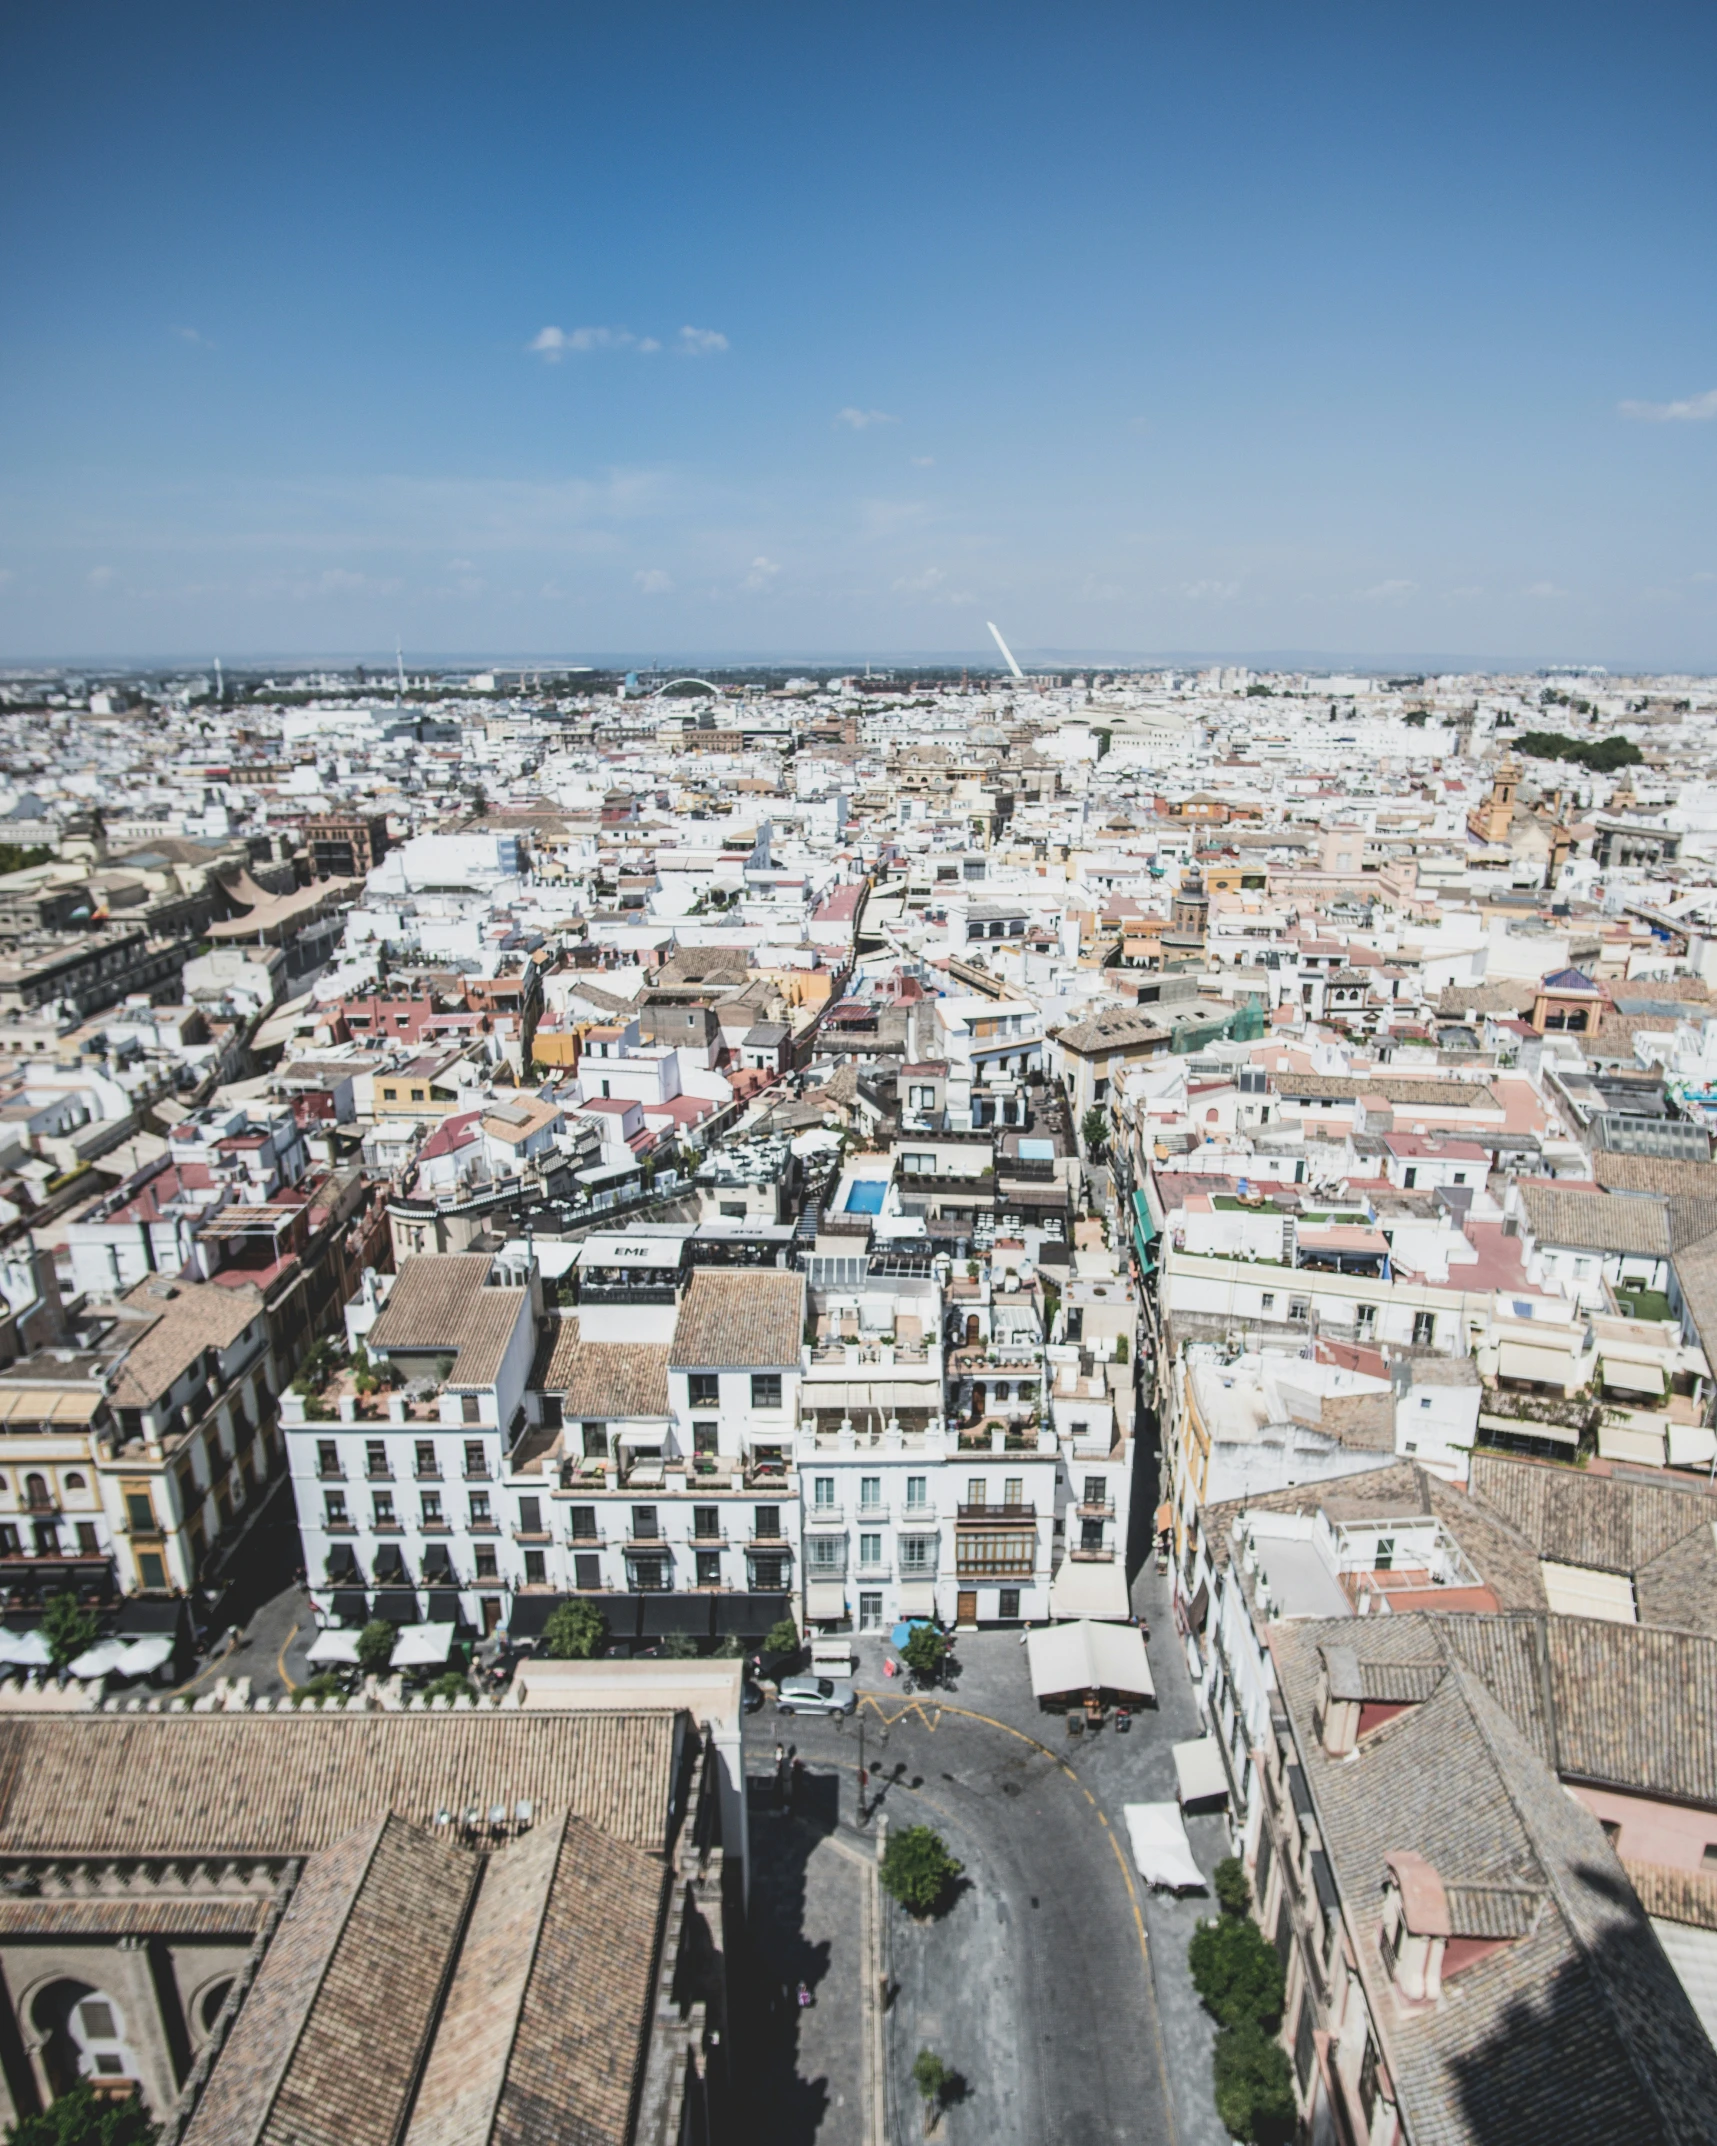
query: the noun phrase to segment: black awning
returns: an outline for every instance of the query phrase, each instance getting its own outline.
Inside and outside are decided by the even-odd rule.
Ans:
[[[457,1624],[460,1620],[460,1605],[458,1591],[453,1588],[434,1588],[429,1593],[427,1622],[445,1622]]]
[[[181,1599],[168,1600],[133,1597],[124,1602],[118,1613],[112,1636],[124,1638],[165,1635],[181,1638],[189,1636],[188,1605]]]
[[[716,1631],[719,1635],[761,1639],[773,1626],[789,1614],[790,1598],[789,1593],[726,1593],[714,1598]]]
[[[386,1544],[377,1550],[374,1567],[374,1579],[377,1586],[398,1586],[406,1582],[406,1573],[402,1551],[397,1544]]]
[[[550,1616],[560,1605],[576,1598],[569,1595],[545,1594],[530,1594],[515,1597],[508,1629],[509,1638],[516,1642],[540,1638]]]
[[[423,1559],[423,1576],[426,1584],[453,1584],[449,1548],[443,1544],[432,1544],[425,1548]]]
[[[644,1592],[636,1597],[640,1610],[640,1636],[647,1638],[681,1635],[697,1638],[710,1637],[712,1596],[692,1593]]]
[[[343,1588],[333,1591],[330,1605],[332,1618],[341,1625],[360,1625],[367,1621],[368,1611],[367,1597],[362,1588]]]
[[[1195,1632],[1203,1632],[1209,1605],[1209,1592],[1207,1584],[1201,1581],[1189,1605],[1187,1615],[1190,1629]]]
[[[376,1593],[374,1601],[375,1618],[399,1625],[414,1624],[420,1621],[416,1592],[409,1588],[384,1588]]]
[[[348,1544],[336,1544],[328,1550],[325,1566],[327,1580],[330,1585],[345,1583],[363,1584],[363,1575],[358,1565],[353,1547]]]

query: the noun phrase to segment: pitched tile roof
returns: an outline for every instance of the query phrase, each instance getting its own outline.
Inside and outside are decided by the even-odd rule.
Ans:
[[[0,1854],[289,1855],[314,1853],[384,1811],[429,1824],[439,1811],[529,1800],[537,1810],[570,1809],[602,1830],[640,1847],[659,1851],[667,1836],[675,1721],[670,1712],[541,1716],[484,1710],[444,1714],[340,1712],[234,1713],[0,1718]]]
[[[1521,1534],[1539,1558],[1626,1575],[1638,1573],[1695,1530],[1717,1522],[1717,1500],[1701,1487],[1638,1482],[1626,1477],[1595,1475],[1475,1449],[1469,1463],[1469,1490]]]
[[[1477,1675],[1453,1664],[1431,1696],[1367,1736],[1352,1760],[1328,1757],[1312,1723],[1322,1644],[1351,1642],[1352,1623],[1277,1626],[1271,1643],[1320,1833],[1353,1938],[1352,1955],[1399,2099],[1404,2128],[1418,2146],[1581,2146],[1623,2138],[1657,2146],[1710,2134],[1710,2110],[1717,2101],[1717,2059],[1595,1819],[1566,1793]],[[1508,1918],[1523,1933],[1460,1972],[1457,2001],[1411,2006],[1396,2002],[1378,1945],[1380,1885],[1389,1856],[1407,1849],[1423,1856],[1469,1906],[1480,1891],[1535,1894],[1536,1913]],[[1380,1619],[1366,1647],[1406,1660],[1437,1653],[1438,1617]]]
[[[229,1349],[264,1309],[263,1293],[252,1284],[226,1287],[212,1283],[189,1283],[156,1276],[129,1291],[125,1302],[158,1316],[132,1344],[121,1363],[112,1391],[115,1404],[135,1408],[152,1406],[206,1348]]]
[[[562,2146],[622,2146],[629,2134],[653,1986],[656,1952],[672,1875],[667,1863],[607,1838],[575,1820],[556,1819],[490,1859],[419,2094],[405,2146]]]
[[[802,1275],[778,1270],[724,1271],[709,1268],[695,1270],[680,1305],[669,1361],[673,1368],[699,1369],[798,1368],[805,1317],[805,1289]]]
[[[309,1860],[185,2135],[185,2146],[393,2146],[479,1868],[478,1859],[396,1818],[384,1817]]]
[[[670,1352],[668,1345],[589,1342],[579,1345],[565,1371],[563,1410],[568,1418],[648,1418],[669,1416],[667,1372]]]
[[[456,1357],[448,1383],[457,1386],[492,1385],[520,1317],[529,1315],[526,1289],[487,1285],[492,1261],[484,1254],[424,1254],[405,1259],[367,1340],[370,1352],[441,1352]]]

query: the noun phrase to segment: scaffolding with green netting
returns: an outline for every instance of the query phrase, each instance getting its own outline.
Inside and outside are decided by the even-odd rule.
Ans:
[[[1265,1033],[1264,1004],[1261,998],[1248,997],[1223,1018],[1194,1018],[1174,1023],[1169,1047],[1173,1054],[1189,1055],[1222,1041],[1249,1043],[1261,1040]]]

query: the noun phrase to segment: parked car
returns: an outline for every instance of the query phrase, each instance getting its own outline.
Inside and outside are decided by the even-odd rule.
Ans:
[[[761,1687],[755,1682],[748,1678],[743,1681],[742,1693],[743,1711],[748,1714],[758,1712],[765,1704],[765,1695]]]
[[[849,1680],[839,1680],[824,1676],[801,1675],[784,1679],[778,1688],[777,1711],[781,1714],[801,1713],[842,1716],[850,1715],[856,1710],[857,1698],[855,1688]]]

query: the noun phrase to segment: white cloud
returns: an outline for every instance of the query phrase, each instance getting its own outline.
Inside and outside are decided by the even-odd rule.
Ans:
[[[93,589],[99,590],[107,588],[115,578],[115,571],[111,566],[99,565],[88,571],[86,578],[88,585]]]
[[[1530,598],[1551,599],[1566,597],[1569,592],[1548,580],[1541,580],[1528,586],[1523,593]]]
[[[675,585],[670,575],[658,568],[640,569],[633,576],[635,586],[643,593],[649,595],[665,594],[671,592]]]
[[[728,350],[730,346],[728,338],[718,331],[686,325],[679,332],[678,348],[686,355],[711,354]]]
[[[1473,599],[1482,597],[1485,593],[1484,588],[1477,586],[1460,586],[1451,588],[1444,593],[1450,598],[1459,599]]]
[[[1381,602],[1399,600],[1415,592],[1418,584],[1408,579],[1390,579],[1362,591],[1364,600]]]
[[[930,468],[935,466],[935,458],[930,455],[910,457],[910,466],[917,468]]]
[[[1680,421],[1699,422],[1717,420],[1717,387],[1689,398],[1662,403],[1639,401],[1623,401],[1619,406],[1621,414],[1627,418],[1655,422]]]
[[[1103,581],[1094,576],[1088,576],[1082,586],[1080,592],[1082,600],[1107,603],[1120,600],[1126,595],[1124,589],[1113,583]]]
[[[214,348],[213,344],[193,327],[185,325],[175,325],[171,331],[174,335],[188,344],[206,348]]]
[[[836,425],[844,425],[856,431],[861,431],[875,425],[899,423],[899,419],[895,415],[874,409],[867,410],[852,406],[845,406],[837,412],[833,421]]]
[[[638,336],[628,329],[599,326],[586,326],[567,331],[557,326],[544,326],[525,348],[531,353],[541,355],[547,363],[558,363],[567,353],[580,354],[605,350],[632,349],[644,353],[656,352],[662,346],[655,338]]]
[[[1206,579],[1181,585],[1180,592],[1183,598],[1193,601],[1213,600],[1218,601],[1231,600],[1240,593],[1240,583]]]
[[[783,570],[780,565],[769,560],[766,556],[757,555],[742,585],[748,590],[758,592],[768,589]]]
[[[896,591],[905,593],[928,594],[937,590],[946,578],[945,571],[932,565],[916,575],[896,578],[892,585]]]

